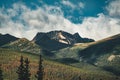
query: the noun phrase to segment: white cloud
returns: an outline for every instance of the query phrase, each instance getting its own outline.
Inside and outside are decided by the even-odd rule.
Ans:
[[[74,10],[75,9],[83,9],[85,5],[84,3],[80,2],[79,2],[75,4],[71,2],[68,0],[64,1],[66,0],[62,0],[61,4],[62,2],[62,4],[70,7]]]
[[[102,13],[97,16],[99,17],[90,17],[84,18],[83,22],[80,24],[75,24],[69,21],[68,19],[64,18],[63,13],[60,7],[53,6],[49,6],[45,5],[44,7],[38,7],[37,9],[33,10],[32,10],[24,5],[22,4],[14,4],[13,8],[7,9],[0,9],[0,32],[3,33],[9,33],[15,36],[20,37],[25,37],[31,40],[35,36],[37,32],[46,32],[54,30],[63,30],[72,33],[79,32],[82,37],[86,37],[96,39],[94,40],[98,40],[115,34],[119,33],[120,29],[120,19],[114,18],[112,18],[103,14]],[[17,17],[17,20],[15,21],[11,18],[16,17]],[[19,12],[21,12],[22,13],[18,15]],[[54,10],[53,11],[53,12],[50,11]],[[55,9],[55,13],[54,11]],[[17,6],[18,5],[20,6]]]
[[[113,1],[109,3],[109,4],[106,8],[108,11],[110,16],[115,17],[119,17],[120,19],[120,0],[113,0]]]
[[[114,35],[120,33],[120,24],[117,23],[120,23],[120,20],[112,18],[109,17],[104,15],[105,14],[99,14],[97,18],[93,17],[85,18],[82,24],[80,24],[80,28],[81,27],[79,31],[82,36],[84,36],[98,40],[101,39],[106,38],[106,37]]]
[[[62,0],[62,4],[63,4],[70,7],[74,9],[76,6],[74,4],[67,0],[65,1],[66,0]]]

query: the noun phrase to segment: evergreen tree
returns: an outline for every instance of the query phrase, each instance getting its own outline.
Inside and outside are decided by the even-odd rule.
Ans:
[[[0,80],[3,80],[3,73],[1,67],[1,63],[0,65]]]
[[[25,61],[25,71],[24,69],[25,73],[24,71],[25,76],[25,80],[30,80],[30,76],[31,74],[30,73],[29,66],[30,60],[29,62],[28,57]]]
[[[21,56],[20,63],[19,67],[18,68],[16,73],[18,74],[18,80],[25,80],[24,67],[24,63],[23,56]]]
[[[40,58],[39,63],[39,68],[37,72],[36,78],[38,79],[36,80],[43,80],[44,70],[42,65],[43,59],[42,61],[42,56],[40,54],[40,57],[39,60]]]
[[[82,76],[79,76],[79,80],[82,80],[81,77]]]

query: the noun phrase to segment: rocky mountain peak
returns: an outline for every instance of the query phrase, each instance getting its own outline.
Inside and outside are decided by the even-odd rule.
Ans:
[[[46,45],[50,47],[50,45],[52,46],[55,45],[53,46],[57,48],[57,49],[66,47],[72,45],[76,44],[77,43],[83,43],[91,41],[90,40],[86,38],[85,37],[85,41],[84,38],[80,37],[79,33],[71,34],[67,32],[63,31],[59,30],[61,31],[52,31],[45,33],[42,32],[41,34],[41,32],[37,33],[38,34],[34,37],[33,41],[37,44],[41,46],[42,44],[42,46],[46,46]]]
[[[78,32],[72,35],[75,37],[77,37],[81,38],[81,37]]]

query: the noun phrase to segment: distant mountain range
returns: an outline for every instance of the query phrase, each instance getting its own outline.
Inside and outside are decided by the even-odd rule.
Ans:
[[[95,40],[91,39],[79,37],[81,36],[77,33],[73,34],[73,35],[69,33],[62,31],[50,31],[52,32],[42,33],[40,32],[36,34],[36,36],[32,39],[34,40],[30,41],[24,38],[20,39],[21,38],[17,38],[9,34],[2,35],[1,33],[0,38],[0,46],[7,47],[14,46],[13,45],[17,47],[22,48],[21,45],[22,47],[23,45],[23,48],[26,46],[33,46],[31,45],[27,45],[29,44],[25,45],[22,44],[26,44],[27,43],[26,42],[30,44],[34,44],[38,45],[44,49],[51,51],[62,49],[73,45],[77,43],[83,43],[92,42]],[[20,49],[20,50],[24,50],[22,49]],[[15,45],[18,44],[17,46]],[[20,44],[21,46],[19,46]],[[14,47],[10,47],[12,48]],[[21,40],[18,40],[19,39]],[[16,41],[17,40],[19,41]],[[14,41],[16,42],[13,42]],[[6,45],[7,44],[9,45]]]

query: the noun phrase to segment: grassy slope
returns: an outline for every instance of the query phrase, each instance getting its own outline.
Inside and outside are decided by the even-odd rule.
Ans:
[[[120,75],[120,34],[113,36],[105,39],[94,42],[82,44],[78,44],[72,47],[67,48],[63,49],[60,50],[56,52],[56,54],[59,59],[58,61],[63,62],[67,59],[64,58],[71,58],[75,59],[79,60],[79,57],[83,56],[84,58],[81,59],[86,60],[92,64],[98,67],[100,67],[107,71],[114,73],[116,75]],[[83,69],[95,69],[97,68],[93,66],[83,62],[77,62],[75,63],[71,63],[71,65],[82,68]],[[112,55],[116,57],[113,60],[109,61],[108,58]],[[70,60],[73,61],[72,59]],[[65,63],[67,63],[66,61]]]
[[[69,66],[55,62],[49,60],[45,60],[44,58],[44,63],[43,63],[45,71],[45,78],[44,80],[48,79],[49,80],[78,80],[78,76],[80,75],[82,79],[83,80],[93,80],[94,77],[95,79],[96,80],[100,80],[98,79],[107,80],[116,80],[116,76],[113,75],[113,74],[106,72],[102,71],[98,72],[87,70],[77,68]],[[38,63],[39,57],[36,55],[31,54],[27,53],[18,52],[5,49],[0,49],[0,64],[2,64],[2,68],[4,72],[4,76],[5,80],[16,80],[17,76],[16,71],[17,67],[19,64],[19,60],[21,55],[25,56],[23,57],[28,57],[30,61],[30,68],[32,75],[31,80],[37,80],[34,78],[34,74],[35,75],[38,68]]]
[[[79,60],[79,53],[78,55],[79,51],[80,51],[87,47],[89,43],[85,43],[83,44],[77,44],[73,46],[62,49],[58,51],[54,52],[56,56],[56,58],[72,58],[78,60]]]
[[[89,42],[89,46],[79,52],[79,55],[84,57],[84,59],[85,59],[89,62],[96,65],[97,66],[102,68],[115,74],[115,75],[119,75],[120,77],[120,34],[113,36],[102,40],[90,43]],[[109,60],[110,56],[114,56],[114,57],[111,61]]]
[[[40,47],[36,44],[35,43],[30,41],[25,38],[20,38],[22,39],[19,39],[8,44],[2,46],[3,48],[7,48],[13,50],[21,51],[28,52],[36,54],[39,54],[40,50]]]
[[[97,66],[102,67],[102,68],[115,74],[116,75],[120,76],[120,46],[116,46],[116,48],[115,46],[112,52],[109,52],[109,54],[105,54],[100,56],[101,57],[98,57],[96,61],[97,65]],[[112,56],[114,57],[112,59],[111,55]],[[109,60],[110,58],[111,57],[111,60]]]
[[[93,58],[94,58],[94,55],[96,59],[96,55],[97,56],[105,54],[108,54],[114,51],[114,48],[120,45],[120,34],[117,35],[113,36],[102,40],[90,43],[88,47],[87,47],[83,50],[79,52],[79,55],[84,57],[85,58],[90,58],[88,59]]]

